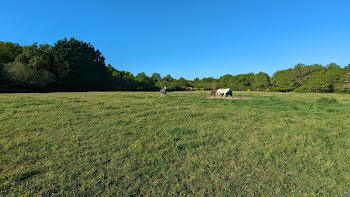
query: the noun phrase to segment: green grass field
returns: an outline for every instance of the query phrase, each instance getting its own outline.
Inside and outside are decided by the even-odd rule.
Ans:
[[[92,195],[113,196],[143,195],[150,196],[188,195],[193,196],[213,195],[228,196],[346,196],[350,188],[350,95],[340,94],[321,94],[246,92],[234,92],[234,96],[250,97],[250,100],[231,100],[207,99],[209,92],[171,92],[164,99],[156,92],[84,92],[86,93],[0,94],[0,196],[44,195],[88,196]]]

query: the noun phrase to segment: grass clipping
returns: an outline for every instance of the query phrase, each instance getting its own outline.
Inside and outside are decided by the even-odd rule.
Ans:
[[[210,97],[206,97],[209,99],[218,99],[233,100],[247,100],[252,98],[246,97],[220,97],[212,96]]]

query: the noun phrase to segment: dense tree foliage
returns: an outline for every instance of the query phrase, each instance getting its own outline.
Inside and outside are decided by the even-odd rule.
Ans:
[[[254,76],[252,82],[252,89],[255,90],[265,90],[265,89],[270,87],[270,76],[269,78],[268,74],[261,72],[260,72]]]
[[[21,91],[32,90],[34,91],[47,90],[48,85],[54,81],[52,73],[48,72],[47,70],[35,68],[23,63],[15,61],[7,64],[5,64],[4,69],[7,75],[7,80],[11,81],[10,85],[9,83],[7,87],[7,88],[11,89],[15,89]]]
[[[6,63],[13,62],[18,55],[22,53],[22,48],[20,45],[9,42],[0,42],[0,64],[4,64]]]
[[[217,79],[210,77],[200,79],[188,80],[182,77],[176,79],[169,74],[162,77],[159,73],[153,73],[150,77],[143,72],[135,76],[129,72],[118,70],[110,64],[106,65],[104,57],[100,51],[96,49],[89,43],[77,40],[73,38],[69,39],[65,38],[56,42],[53,46],[46,44],[39,44],[35,43],[28,46],[20,46],[19,44],[8,42],[0,42],[0,92],[30,92],[53,91],[89,91],[132,90],[149,91],[158,90],[166,86],[168,90],[206,90],[218,88],[229,88],[240,91],[252,90],[259,91],[277,91],[286,92],[290,91],[303,92],[339,92],[350,93],[350,65],[344,68],[334,63],[329,64],[325,66],[319,64],[307,65],[299,63],[292,68],[275,72],[271,78],[268,74],[261,72],[256,74],[252,73],[235,75],[227,74],[222,76]]]
[[[278,71],[275,73],[274,74],[271,79],[272,87],[273,85],[274,90],[278,91],[285,92],[291,91],[297,88],[297,83],[295,77],[293,77],[293,71],[292,69],[288,69],[286,70]]]

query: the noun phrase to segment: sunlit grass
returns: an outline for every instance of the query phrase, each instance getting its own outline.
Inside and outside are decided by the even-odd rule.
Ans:
[[[234,92],[234,96],[250,97],[250,100],[231,100],[207,99],[209,92],[170,92],[167,97],[161,98],[158,92],[88,92],[83,93],[11,94],[0,94],[0,196],[39,195],[57,194],[70,196],[75,195],[155,195],[159,196],[178,195],[227,195],[250,196],[254,195],[271,196],[287,196],[294,195],[311,196],[344,196],[350,188],[350,95],[342,94],[317,94],[254,92]]]

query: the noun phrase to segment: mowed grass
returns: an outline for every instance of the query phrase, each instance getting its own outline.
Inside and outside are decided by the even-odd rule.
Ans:
[[[210,92],[170,92],[167,97],[161,98],[158,92],[86,92],[81,93],[7,94],[0,94],[0,196],[41,195],[89,196],[93,195],[112,196],[144,195],[149,196],[187,195],[192,196],[214,195],[225,196],[345,196],[350,188],[350,95],[342,94],[317,94],[254,92],[234,92],[234,96],[250,97],[250,100],[236,100],[206,99]]]

